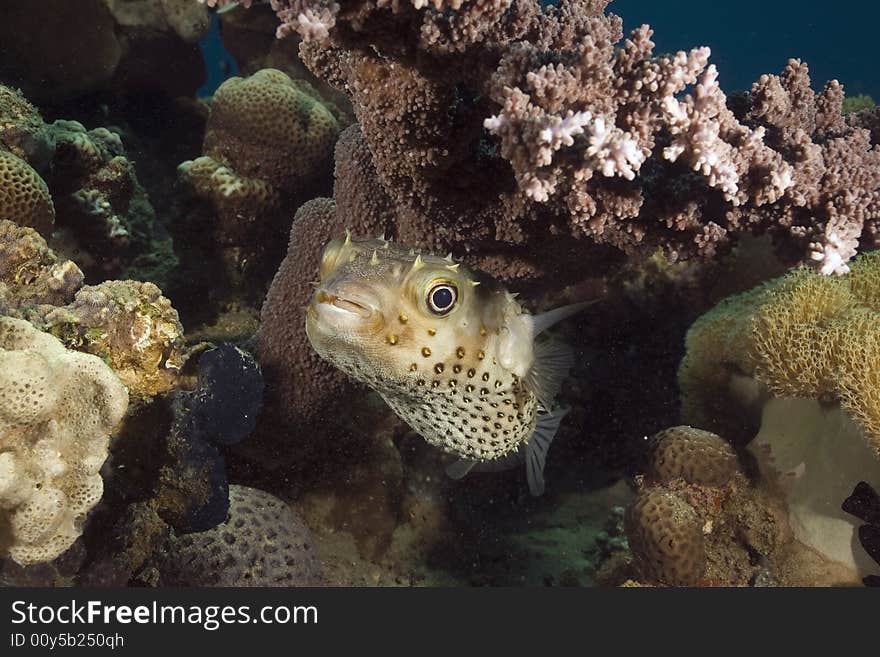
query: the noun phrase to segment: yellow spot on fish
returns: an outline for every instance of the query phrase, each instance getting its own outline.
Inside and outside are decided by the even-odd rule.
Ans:
[[[413,372],[417,371],[418,368],[417,363],[412,363],[410,366],[409,370],[412,372]]]
[[[485,357],[485,355],[484,351],[480,350],[477,353],[477,358],[482,361]],[[488,373],[484,376],[488,378]],[[487,378],[486,379],[483,380],[487,380]]]
[[[408,317],[404,312],[400,312],[402,313],[399,313],[399,320],[401,323],[405,323],[408,321]]]
[[[487,335],[487,330],[485,327],[481,327],[479,331],[481,336],[483,336]]]
[[[459,346],[456,351],[456,354],[458,358],[464,358],[465,354],[465,350],[464,348]]]
[[[428,357],[431,355],[431,351],[429,347],[423,347],[421,351],[421,352],[424,357]]]
[[[459,365],[455,365],[452,370],[456,373],[460,373],[462,369],[463,368]]]
[[[441,374],[444,370],[445,367],[443,363],[438,363],[434,365],[434,370],[437,374]]]
[[[476,372],[475,369],[472,368],[468,370],[467,374],[469,378],[470,378],[474,377]]]
[[[428,335],[432,337],[436,335],[437,331],[435,329],[431,328],[430,327],[427,331]]]
[[[387,342],[391,345],[395,345],[397,344],[399,339],[397,335],[395,334],[389,334],[386,339]]]

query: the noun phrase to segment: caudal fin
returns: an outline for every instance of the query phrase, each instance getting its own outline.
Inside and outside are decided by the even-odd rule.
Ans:
[[[561,408],[545,413],[539,414],[536,427],[534,433],[526,445],[526,458],[527,478],[530,491],[533,496],[541,496],[545,491],[544,469],[547,455],[551,443],[557,432],[561,422],[569,409]]]

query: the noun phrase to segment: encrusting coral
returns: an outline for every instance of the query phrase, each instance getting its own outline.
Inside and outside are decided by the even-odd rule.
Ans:
[[[72,303],[49,311],[39,323],[49,332],[57,336],[67,345],[80,351],[96,355],[105,360],[128,387],[133,398],[146,399],[178,387],[180,371],[185,361],[183,331],[177,312],[154,284],[126,280],[122,281],[107,281],[95,286],[85,286],[77,292]]]
[[[60,306],[71,302],[76,292],[83,285],[84,277],[78,266],[71,261],[58,257],[47,245],[44,239],[33,229],[20,226],[10,221],[0,219],[0,313],[7,314],[14,310],[36,305]]]
[[[870,132],[842,119],[843,90],[834,80],[819,93],[812,92],[806,65],[793,59],[781,75],[763,75],[747,95],[726,98],[706,47],[655,57],[648,26],[637,27],[624,41],[620,18],[605,12],[605,0],[569,0],[544,8],[535,0],[441,3],[360,1],[340,4],[321,0],[273,0],[270,4],[281,21],[277,35],[299,34],[301,58],[318,77],[347,91],[371,156],[376,196],[390,199],[385,212],[395,220],[393,237],[437,249],[466,249],[477,255],[517,256],[536,264],[558,249],[558,237],[586,238],[631,252],[651,253],[660,245],[672,258],[709,257],[726,248],[737,233],[771,231],[788,259],[804,260],[824,273],[843,273],[860,240],[870,245],[875,239],[874,221],[880,212],[880,152]]]
[[[101,498],[103,486],[99,470],[107,457],[109,436],[125,414],[128,404],[127,390],[113,372],[97,357],[67,350],[55,337],[39,331],[26,321],[4,317],[0,321],[0,553],[24,565],[52,560],[66,550],[80,534],[85,515]]]

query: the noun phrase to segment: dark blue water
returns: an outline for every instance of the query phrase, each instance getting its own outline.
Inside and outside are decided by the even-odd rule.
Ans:
[[[789,58],[796,57],[809,63],[814,87],[821,88],[828,79],[836,78],[844,84],[848,95],[867,94],[880,101],[880,58],[877,53],[878,31],[880,27],[880,3],[875,0],[856,0],[852,2],[832,2],[812,0],[617,0],[610,5],[610,10],[622,16],[627,32],[643,23],[649,23],[655,31],[654,40],[659,51],[673,51],[704,44],[712,48],[712,60],[719,69],[722,88],[729,92],[746,89],[763,73],[781,71]]]

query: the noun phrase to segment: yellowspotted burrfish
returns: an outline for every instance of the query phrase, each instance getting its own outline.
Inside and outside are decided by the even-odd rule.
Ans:
[[[538,336],[548,327],[583,308],[586,304],[569,305],[540,315],[530,315],[502,285],[485,274],[467,268],[451,259],[417,252],[382,239],[354,239],[347,233],[345,239],[333,240],[325,247],[320,264],[320,280],[305,313],[308,338],[317,353],[353,378],[373,388],[399,416],[431,444],[460,458],[446,470],[457,479],[478,465],[484,468],[525,459],[529,491],[538,496],[544,491],[543,471],[548,448],[566,411],[554,405],[562,380],[572,364],[572,351],[562,343]]]

